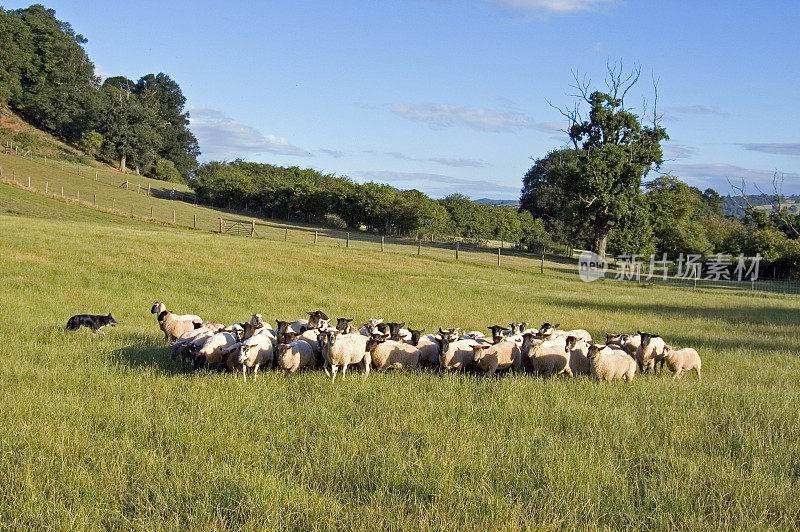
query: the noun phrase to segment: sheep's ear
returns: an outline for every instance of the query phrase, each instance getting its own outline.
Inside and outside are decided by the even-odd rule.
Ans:
[[[557,329],[560,325],[560,323],[558,323],[552,326],[554,327],[552,328]]]

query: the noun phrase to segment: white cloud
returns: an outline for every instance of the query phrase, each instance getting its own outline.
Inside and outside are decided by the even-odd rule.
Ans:
[[[94,71],[95,75],[99,77],[101,82],[106,79],[112,76],[113,75],[106,70],[100,65],[96,63],[94,63]]]
[[[392,112],[411,121],[425,123],[435,128],[446,128],[458,125],[466,126],[479,131],[494,132],[503,132],[526,128],[538,129],[547,132],[552,132],[552,124],[540,124],[522,113],[478,108],[466,108],[461,106],[444,104],[423,104],[419,105],[395,104],[390,107]]]
[[[614,5],[618,0],[482,0],[483,2],[502,6],[522,13],[531,14],[566,14],[580,12],[593,11],[605,7]]]
[[[664,144],[662,151],[663,151],[664,159],[668,161],[672,160],[689,158],[697,152],[696,148],[681,144],[677,144],[670,142]]]
[[[428,160],[442,165],[454,167],[478,167],[478,168],[487,166],[487,164],[483,161],[465,158],[457,158],[435,157]]]
[[[661,171],[669,171],[677,177],[699,187],[710,187],[724,194],[730,192],[729,180],[738,185],[743,180],[752,187],[757,186],[764,190],[771,189],[773,176],[775,170],[751,169],[723,163],[712,163],[708,164],[664,164]],[[800,193],[800,174],[793,172],[778,172],[784,176],[784,193]]]
[[[800,142],[793,142],[789,143],[751,143],[739,144],[747,150],[776,155],[781,155],[800,156]]]
[[[341,151],[322,148],[318,150],[319,152],[334,158],[341,158],[348,154],[345,154],[347,153]]]
[[[382,171],[358,171],[350,174],[354,178],[360,181],[375,181],[389,184],[399,189],[417,189],[428,194],[433,197],[442,197],[454,193],[460,193],[473,197],[489,197],[495,199],[518,199],[521,187],[503,185],[493,181],[464,179],[439,174],[406,172]]]
[[[310,152],[291,144],[287,139],[262,133],[255,128],[238,122],[218,110],[203,108],[189,108],[190,128],[197,138],[202,152],[205,158],[233,159],[263,153],[271,153],[281,155],[304,157],[313,156]]]

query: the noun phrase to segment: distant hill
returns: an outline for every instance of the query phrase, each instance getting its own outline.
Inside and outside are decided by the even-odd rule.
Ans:
[[[767,194],[760,194],[756,195],[746,195],[747,201],[739,196],[724,196],[722,205],[723,213],[727,216],[743,217],[748,203],[759,209],[767,210],[771,210],[776,200],[776,196]],[[789,195],[783,197],[783,204],[787,207],[789,214],[800,214],[800,195]]]
[[[519,200],[503,200],[484,198],[480,198],[482,199],[473,200],[477,203],[485,204],[512,209],[516,209],[519,208]]]

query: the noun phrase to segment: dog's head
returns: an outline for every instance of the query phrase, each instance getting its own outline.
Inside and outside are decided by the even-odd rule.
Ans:
[[[117,325],[116,321],[111,314],[110,312],[108,315],[103,317],[104,319],[105,324],[113,327]]]

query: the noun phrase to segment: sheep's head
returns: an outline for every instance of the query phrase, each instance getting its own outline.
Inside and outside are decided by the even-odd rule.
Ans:
[[[165,304],[155,301],[151,309],[151,313],[158,315],[159,314],[165,310],[166,310]]]
[[[378,323],[375,327],[375,329],[379,332],[383,334],[389,334],[388,329],[388,325],[385,323]],[[374,329],[372,332],[374,333]]]
[[[520,349],[524,351],[528,350],[536,345],[536,340],[539,339],[537,333],[528,332],[523,334],[522,338],[523,340]]]
[[[578,341],[578,338],[574,336],[569,336],[566,338],[565,347],[565,352],[568,353],[574,349]]]
[[[547,338],[555,334],[556,329],[561,325],[559,324],[552,325],[546,321],[539,329],[539,333],[540,337]]]
[[[318,339],[318,345],[321,349],[326,345],[328,345],[337,338],[341,331],[337,329],[326,329],[319,332]]]
[[[276,320],[276,328],[277,326],[276,332],[277,334],[281,334],[286,332],[291,324],[289,321]]]
[[[400,341],[400,329],[405,325],[404,321],[403,323],[390,322],[386,324],[388,328],[389,332],[389,338],[395,341]]]
[[[588,350],[587,357],[590,361],[596,358],[601,350],[607,346],[596,345],[598,344],[593,344],[591,345],[590,345]]]
[[[507,330],[503,326],[497,325],[493,325],[486,328],[492,331],[492,335],[493,343],[499,343],[502,339],[502,334]]]
[[[369,352],[376,348],[379,344],[385,342],[388,336],[382,333],[373,333],[367,341],[365,351]]]
[[[354,321],[352,320],[354,319],[347,319],[343,318],[339,317],[341,318],[337,318],[337,322],[336,327],[339,331],[344,332],[348,330],[350,322]]]
[[[328,329],[330,326],[330,321],[332,320],[325,318],[327,319],[319,319],[316,329],[321,330]]]
[[[263,320],[262,315],[257,313],[253,313],[249,322],[254,328],[259,328],[264,327],[265,324],[264,324]]]
[[[419,330],[409,329],[409,331],[411,335],[411,343],[416,346],[419,342],[421,335],[425,332],[425,328]]]
[[[483,345],[477,344],[472,346],[473,351],[473,355],[475,362],[478,362],[484,358],[486,354],[485,350],[490,347],[487,345]]]

